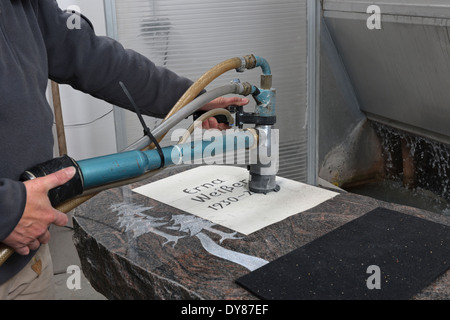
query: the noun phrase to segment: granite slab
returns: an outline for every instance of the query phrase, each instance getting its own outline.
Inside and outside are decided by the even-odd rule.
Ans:
[[[74,242],[79,255],[83,272],[93,287],[109,299],[164,299],[169,300],[192,299],[221,300],[250,300],[258,299],[234,281],[261,265],[274,260],[353,220],[378,207],[383,207],[450,226],[450,217],[407,206],[383,202],[369,197],[343,192],[334,198],[308,210],[246,236],[225,228],[131,191],[135,188],[190,169],[190,165],[163,169],[144,181],[104,191],[73,210],[74,230]],[[450,270],[413,298],[427,300],[450,299]]]

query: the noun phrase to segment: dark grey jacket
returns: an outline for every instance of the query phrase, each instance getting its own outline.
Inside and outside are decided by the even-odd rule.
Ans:
[[[88,20],[82,20],[81,29],[68,29],[67,21],[71,14],[61,11],[55,0],[1,0],[0,5],[0,200],[0,242],[6,238],[16,226],[23,213],[26,197],[25,186],[17,180],[23,171],[53,157],[53,140],[52,131],[53,117],[45,95],[47,84],[49,78],[59,83],[69,84],[76,89],[124,108],[130,108],[129,104],[118,83],[122,81],[130,91],[138,106],[144,114],[163,117],[189,87],[193,83],[165,69],[157,67],[147,59],[133,51],[126,50],[118,43],[106,37],[96,36]],[[23,257],[15,254],[0,269],[0,284],[19,271],[33,255]]]

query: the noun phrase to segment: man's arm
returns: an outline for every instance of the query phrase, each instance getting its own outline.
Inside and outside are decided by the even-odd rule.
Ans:
[[[20,182],[7,179],[0,179],[0,200],[2,212],[1,213],[2,222],[0,225],[0,241],[4,240],[13,230],[22,216],[23,211],[25,207],[26,195],[26,190],[24,184]]]
[[[49,72],[49,77],[59,83],[69,84],[74,88],[121,107],[130,109],[131,107],[126,97],[119,86],[119,81],[122,81],[130,92],[137,105],[144,114],[159,117],[164,117],[192,83],[189,79],[179,76],[166,68],[158,67],[148,59],[135,51],[125,49],[121,44],[107,37],[97,36],[91,26],[85,19],[81,18],[81,29],[68,29],[67,22],[72,13],[66,13],[59,9],[56,1],[40,1],[40,23],[48,54]]]

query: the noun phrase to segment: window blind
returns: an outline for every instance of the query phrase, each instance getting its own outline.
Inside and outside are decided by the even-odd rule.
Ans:
[[[105,1],[107,12],[107,21],[114,23],[114,36],[126,47],[137,51],[146,56],[157,64],[164,66],[194,81],[216,64],[233,57],[254,54],[265,58],[271,66],[273,77],[273,86],[277,91],[277,121],[276,128],[280,129],[280,168],[279,175],[299,181],[306,181],[307,167],[307,17],[306,0],[246,0],[234,1],[212,0],[145,0]],[[233,71],[227,72],[212,82],[206,89],[218,87],[236,78],[259,86],[260,68],[239,73]],[[142,136],[142,130],[135,115],[127,111],[122,111],[123,130],[119,134],[124,136],[128,145]],[[147,117],[146,121],[151,130],[161,120]],[[168,133],[162,144],[173,144]],[[253,101],[246,107],[246,111],[253,111],[255,105]],[[192,120],[187,120],[182,126],[188,127]]]

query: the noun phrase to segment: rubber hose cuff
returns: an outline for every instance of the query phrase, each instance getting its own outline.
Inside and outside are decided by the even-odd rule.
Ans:
[[[81,194],[84,190],[82,172],[76,161],[66,155],[50,160],[25,171],[20,178],[21,181],[26,181],[45,176],[71,166],[75,167],[76,173],[72,179],[63,185],[57,187],[49,191],[48,196],[53,207],[55,207],[61,203],[74,197]]]

